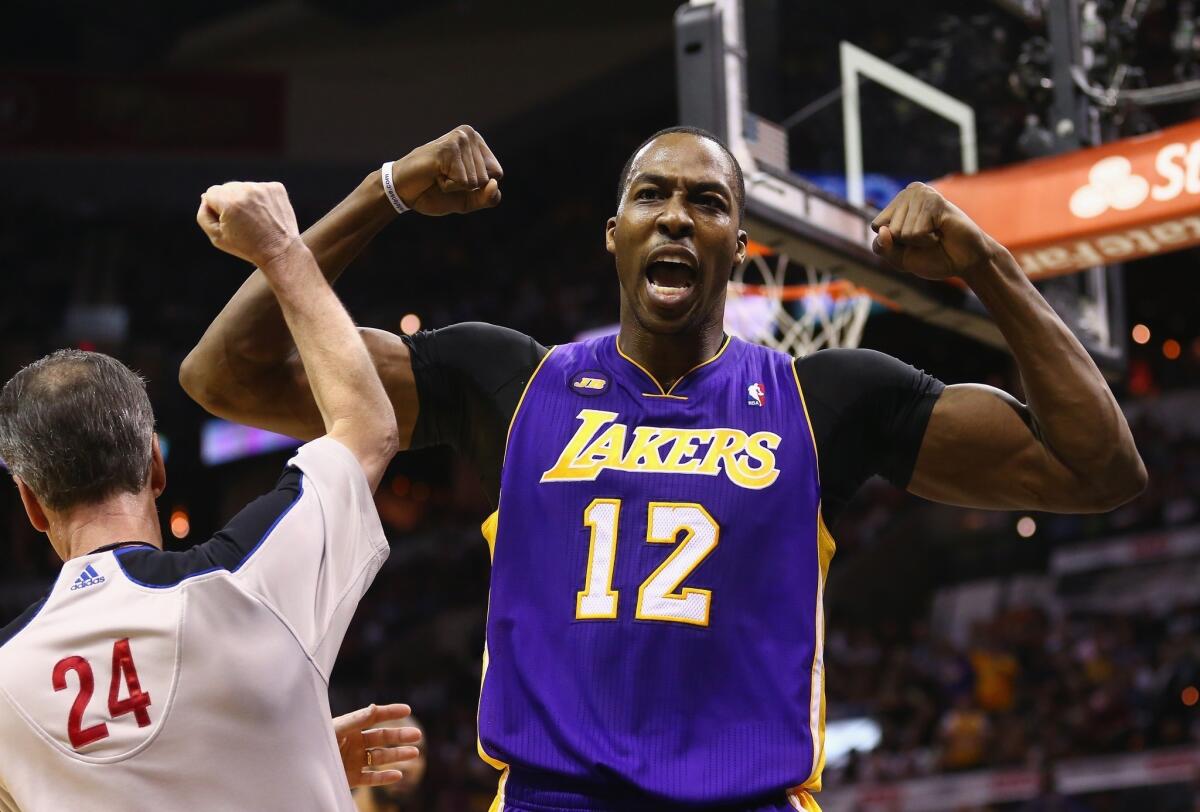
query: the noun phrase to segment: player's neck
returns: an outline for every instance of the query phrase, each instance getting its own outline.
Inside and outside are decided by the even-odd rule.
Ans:
[[[88,554],[96,549],[119,542],[140,541],[162,548],[161,531],[152,493],[148,488],[137,494],[118,494],[98,503],[79,506],[60,512],[46,511],[50,526],[48,532],[52,545],[64,561]]]
[[[620,350],[650,373],[664,389],[669,389],[678,379],[697,366],[711,359],[719,351],[724,340],[724,334],[720,323],[704,327],[698,331],[674,334],[657,334],[648,332],[636,324],[622,324],[617,340]]]

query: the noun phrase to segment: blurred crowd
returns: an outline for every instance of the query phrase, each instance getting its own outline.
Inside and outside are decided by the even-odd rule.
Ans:
[[[1193,708],[1200,696],[1200,607],[1198,603],[1165,617],[1066,614],[1055,619],[1039,608],[1015,607],[975,626],[964,646],[931,636],[927,623],[913,622],[901,639],[886,639],[880,630],[858,626],[831,629],[828,647],[828,697],[832,707],[871,715],[881,726],[882,740],[873,752],[853,755],[830,779],[831,784],[892,781],[937,773],[993,767],[1032,767],[1077,756],[1134,752],[1195,742],[1200,731]]]

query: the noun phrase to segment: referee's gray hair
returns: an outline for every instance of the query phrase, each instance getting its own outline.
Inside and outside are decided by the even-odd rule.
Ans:
[[[154,417],[143,379],[119,361],[102,353],[61,349],[21,369],[0,389],[0,455],[12,473],[21,478],[44,506],[56,510],[98,502],[120,492],[138,493],[145,487],[151,462]]]

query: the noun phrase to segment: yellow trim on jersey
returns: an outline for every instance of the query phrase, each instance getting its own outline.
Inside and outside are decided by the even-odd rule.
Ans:
[[[488,545],[489,553],[489,561],[494,560],[494,554],[496,534],[498,525],[498,510],[491,513],[484,521],[481,525],[481,533]]]
[[[823,654],[824,650],[825,624],[823,597],[829,566],[836,549],[836,543],[824,522],[823,513],[818,502],[817,537],[819,572],[815,612],[816,640],[810,684],[811,690],[819,696],[819,703],[814,704],[812,700],[818,697],[810,697],[810,728],[814,748],[813,763],[809,777],[797,790],[802,793],[801,805],[797,809],[820,809],[805,790],[821,791],[821,777],[825,763],[825,731],[826,709]],[[793,359],[791,367],[805,417],[806,424],[813,446],[819,483],[819,452],[802,386]]]
[[[507,454],[508,441],[521,406],[536,376],[556,347],[551,346],[541,359],[528,380],[517,403],[506,434],[505,455]],[[498,527],[498,508],[481,524],[481,532],[487,542],[489,550],[489,561],[493,561]],[[481,759],[495,769],[506,770],[508,765],[491,757],[485,752],[479,733],[479,704],[477,704],[477,752]],[[489,662],[489,655],[485,636],[485,642],[480,687],[480,704],[482,700],[482,692]],[[488,607],[490,611],[490,592]]]
[[[516,406],[507,431],[506,436],[505,454],[506,454],[508,441],[511,436],[511,432],[523,401],[537,375],[544,364],[556,348],[556,346],[551,346],[535,368],[524,388]]]
[[[805,417],[806,425],[813,445],[814,455],[817,462],[818,483],[820,482],[819,477],[819,453],[812,427],[810,415],[806,405],[806,401],[796,368],[795,360],[793,359],[790,363],[791,368]]]
[[[802,812],[821,812],[821,809],[814,797],[808,792],[802,789],[794,789],[789,791],[787,797],[790,804],[793,808]]]
[[[810,698],[810,727],[814,749],[813,764],[809,777],[798,789],[819,792],[822,785],[822,774],[826,761],[825,744],[826,706],[823,657],[826,625],[823,606],[824,590],[830,564],[836,550],[836,543],[824,522],[823,516],[818,507],[818,518],[817,535],[819,574],[815,613],[816,641],[809,689],[817,696]],[[819,698],[819,704],[814,705],[812,700]]]
[[[719,350],[710,358],[698,364],[687,371],[676,380],[669,389],[665,389],[652,373],[623,351],[620,346],[619,337],[614,342],[619,355],[639,369],[646,375],[659,391],[657,395],[644,393],[644,396],[655,397],[671,396],[675,388],[689,375],[693,372],[717,360],[724,352],[731,342],[731,336],[727,335]]]
[[[479,725],[479,705],[482,700],[482,691],[489,663],[489,654],[485,637],[480,686],[480,698],[477,704],[477,719],[476,723],[477,735],[477,753],[484,762],[498,770],[506,770],[508,765],[489,756],[484,750],[481,739],[478,733]],[[498,509],[488,516],[481,526],[481,532],[487,542],[489,550],[489,562],[494,559],[495,540],[498,523]],[[490,609],[490,593],[489,595],[489,611]]]
[[[503,770],[507,771],[509,765],[488,755],[484,749],[478,732],[479,728],[479,707],[482,697],[482,690],[488,667],[489,661],[489,655],[486,640],[485,638],[485,643],[481,678],[480,701],[477,705],[477,721],[476,725],[477,733],[477,753],[481,759],[490,766],[498,770]]]
[[[509,772],[506,767],[499,780],[497,793],[487,812],[503,812],[504,806],[504,791]]]

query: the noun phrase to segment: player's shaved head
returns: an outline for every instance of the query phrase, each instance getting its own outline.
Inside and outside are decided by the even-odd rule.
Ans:
[[[724,142],[714,134],[701,128],[688,126],[675,126],[658,131],[642,142],[630,154],[621,171],[617,191],[618,207],[625,196],[635,161],[645,148],[662,136],[676,133],[692,135],[712,142],[723,152],[730,166],[729,185],[735,196],[740,223],[744,218],[745,202],[745,186],[744,177],[739,163]]]
[[[143,380],[122,363],[105,354],[75,350],[59,350],[18,371],[0,390],[0,455],[12,473],[19,477],[46,507],[56,510],[94,503],[121,492],[138,493],[145,487],[151,464],[154,418]]]

